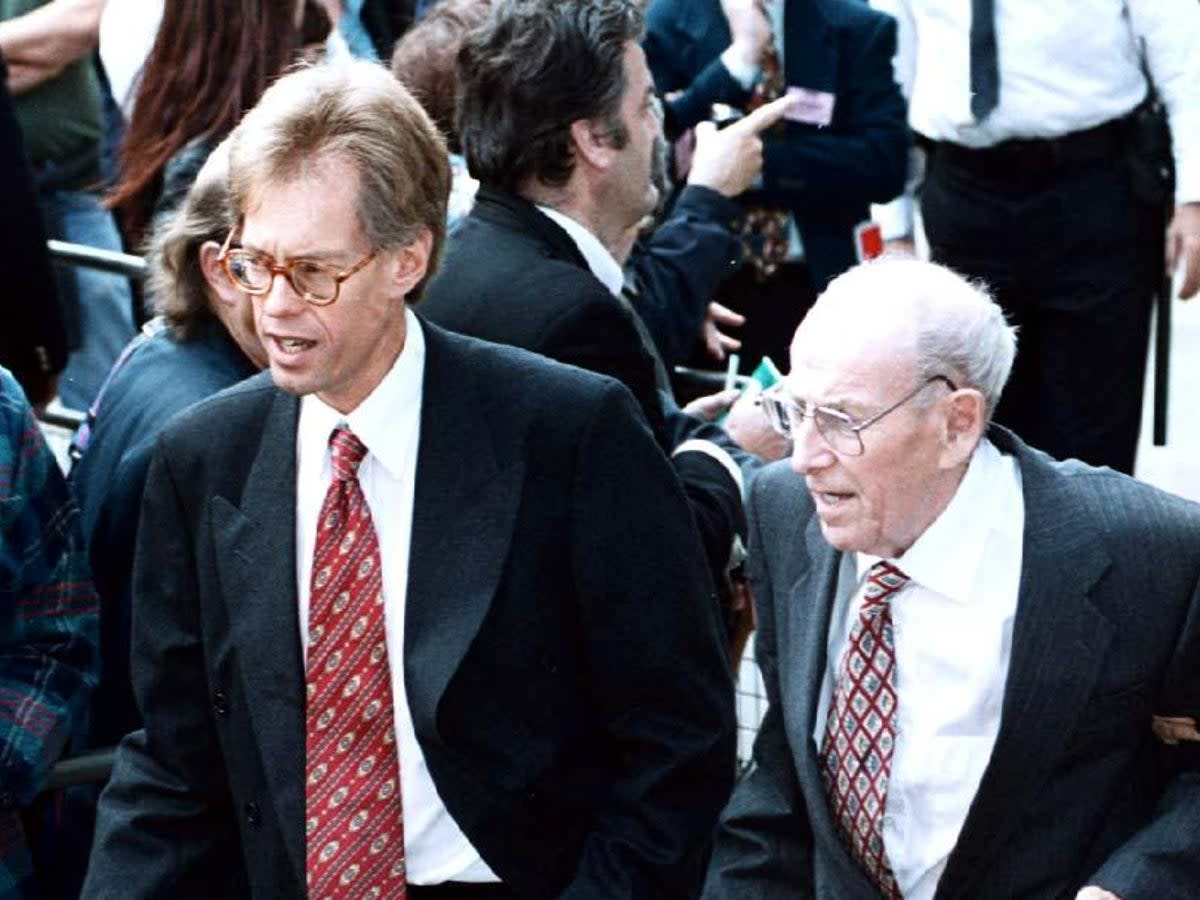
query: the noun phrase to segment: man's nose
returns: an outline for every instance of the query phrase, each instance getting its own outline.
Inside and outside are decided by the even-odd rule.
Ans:
[[[282,272],[275,272],[269,290],[262,297],[263,310],[264,314],[275,317],[283,317],[295,314],[304,308],[304,302],[294,289],[289,280]]]
[[[793,421],[791,431],[793,444],[791,463],[793,470],[801,475],[807,475],[812,472],[827,467],[836,461],[836,456],[817,428],[812,417],[807,417],[798,421]]]

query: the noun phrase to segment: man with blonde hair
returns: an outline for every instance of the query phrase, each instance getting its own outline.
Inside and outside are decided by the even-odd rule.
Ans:
[[[226,272],[254,301],[254,319],[271,371],[180,416],[159,440],[147,485],[135,578],[134,679],[146,727],[123,742],[107,789],[85,896],[488,898],[537,897],[670,897],[698,881],[700,853],[732,782],[734,718],[727,659],[686,500],[626,389],[609,379],[445,332],[422,321],[410,310],[435,267],[444,236],[448,172],[444,142],[410,94],[378,65],[351,63],[296,72],[277,81],[237,129],[229,164],[236,223],[221,251]],[[641,528],[647,509],[655,510],[656,529]]]
[[[748,568],[761,625],[756,648],[770,702],[750,771],[722,818],[705,898],[814,897],[828,900],[1067,897],[1089,900],[1196,897],[1200,892],[1200,778],[1179,739],[1194,739],[1200,693],[1200,508],[1109,470],[1055,461],[989,422],[1013,363],[1016,335],[986,291],[939,266],[914,260],[886,259],[854,268],[833,282],[795,333],[791,371],[780,390],[763,398],[774,423],[794,442],[792,459],[769,467],[753,483],[748,505],[751,545]]]

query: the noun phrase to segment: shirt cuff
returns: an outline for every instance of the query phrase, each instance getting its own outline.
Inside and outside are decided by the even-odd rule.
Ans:
[[[893,240],[905,238],[912,239],[914,232],[914,202],[909,196],[901,196],[885,204],[871,204],[871,218],[880,226],[883,238],[887,240]]]
[[[717,444],[704,439],[692,438],[684,441],[675,448],[671,455],[675,457],[686,452],[698,452],[706,454],[722,465],[730,475],[738,489],[739,494],[744,495],[744,482],[742,472],[729,453]]]
[[[1186,203],[1200,202],[1200,159],[1194,160],[1190,157],[1184,156],[1180,149],[1176,148],[1175,170],[1176,174],[1176,188],[1175,201],[1177,206]]]
[[[748,65],[735,51],[731,44],[720,56],[720,60],[732,78],[740,84],[743,89],[750,90],[760,77],[760,69],[756,66]]]

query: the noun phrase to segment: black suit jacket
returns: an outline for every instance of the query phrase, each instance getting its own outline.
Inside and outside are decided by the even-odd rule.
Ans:
[[[521,348],[618,379],[631,390],[663,450],[669,454],[683,440],[694,437],[719,442],[745,470],[753,470],[758,462],[735,446],[721,430],[684,414],[670,397],[661,396],[655,384],[655,359],[643,346],[631,315],[593,274],[570,236],[526,199],[483,185],[471,213],[449,239],[443,266],[426,291],[420,310],[433,322],[460,333]],[[722,577],[734,536],[742,530],[741,494],[734,480],[718,462],[703,453],[685,453],[672,460],[692,506],[714,577]]]
[[[405,616],[404,680],[417,738],[445,806],[493,870],[521,897],[664,897],[696,888],[698,855],[732,786],[734,719],[728,663],[684,499],[625,390],[615,383],[520,352],[452,335],[429,326]],[[133,674],[146,727],[123,742],[102,806],[84,897],[302,897],[304,880],[304,689],[295,582],[295,433],[299,401],[278,391],[264,374],[193,408],[172,423],[158,443],[146,490],[135,583]],[[657,527],[643,525],[652,507]]]
[[[625,267],[627,283],[632,282],[640,288],[630,300],[654,341],[658,353],[669,373],[675,365],[689,359],[697,344],[709,302],[713,300],[721,283],[741,265],[742,247],[738,234],[745,214],[738,203],[707,187],[690,185],[683,188],[665,219],[650,234],[636,241]]]
[[[1151,716],[1200,714],[1200,507],[1107,470],[1054,461],[995,426],[988,437],[1019,462],[1025,506],[1022,572],[1000,728],[992,755],[936,893],[937,900],[1071,899],[1082,885],[1098,884],[1126,900],[1180,900],[1200,896],[1200,773],[1180,748],[1163,747],[1151,734]],[[782,464],[766,469],[750,488],[751,553],[748,565],[760,619],[757,650],[770,704],[755,747],[756,766],[739,786],[725,814],[704,895],[708,898],[826,898],[830,900],[873,900],[879,896],[842,846],[826,803],[813,733],[841,555],[826,543],[802,479]]]
[[[787,85],[834,94],[832,120],[826,127],[789,121],[777,132],[765,134],[762,190],[748,193],[744,199],[793,211],[816,290],[856,262],[852,238],[853,227],[869,217],[869,203],[890,201],[904,189],[909,143],[905,101],[894,79],[892,61],[896,46],[895,20],[857,0],[785,0],[784,68]],[[718,0],[651,0],[647,11],[646,56],[659,92],[679,95],[667,103],[672,129],[688,128],[707,118],[714,101],[742,107],[750,94],[731,78],[718,57],[730,44],[730,32]]]

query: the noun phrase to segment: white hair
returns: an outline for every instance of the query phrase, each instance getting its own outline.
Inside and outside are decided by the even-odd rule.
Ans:
[[[850,311],[868,329],[871,322],[901,322],[915,334],[916,374],[922,380],[940,376],[948,377],[959,387],[975,388],[984,396],[988,417],[993,413],[1010,374],[1016,351],[1016,328],[1008,324],[1003,312],[983,283],[971,281],[941,265],[908,258],[886,256],[852,268],[833,280],[814,308],[835,306],[843,311]]]

